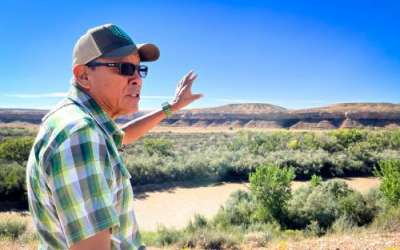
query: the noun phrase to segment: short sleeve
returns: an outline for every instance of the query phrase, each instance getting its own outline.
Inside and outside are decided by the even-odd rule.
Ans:
[[[48,161],[48,184],[61,226],[66,238],[67,243],[69,247],[73,244],[79,241],[90,237],[98,232],[111,227],[119,223],[118,218],[113,205],[113,196],[104,173],[104,168],[107,163],[107,149],[103,135],[97,131],[95,126],[88,124],[74,131],[59,145],[55,149]]]

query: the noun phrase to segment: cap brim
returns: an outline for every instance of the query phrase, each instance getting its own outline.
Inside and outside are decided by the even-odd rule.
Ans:
[[[156,45],[148,43],[144,43],[146,44],[138,44],[137,47],[141,61],[148,62],[155,61],[160,57],[160,53],[159,49]]]

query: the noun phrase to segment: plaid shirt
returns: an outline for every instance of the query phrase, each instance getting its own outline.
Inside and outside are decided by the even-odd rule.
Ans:
[[[27,185],[29,206],[40,240],[39,249],[65,249],[77,242],[92,236],[98,232],[107,228],[111,228],[112,249],[138,249],[141,245],[140,236],[135,218],[133,207],[133,193],[130,181],[130,176],[117,149],[122,143],[123,133],[91,97],[75,86],[72,86],[68,95],[64,100],[45,116],[29,157],[27,169]]]

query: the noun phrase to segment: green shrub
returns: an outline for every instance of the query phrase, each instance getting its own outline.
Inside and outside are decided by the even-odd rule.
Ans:
[[[207,219],[202,215],[198,214],[195,214],[193,218],[193,220],[189,221],[188,225],[186,226],[186,230],[193,232],[197,230],[202,229],[206,227],[207,227],[208,223]]]
[[[288,215],[290,223],[289,227],[297,229],[309,228],[309,231],[314,232],[318,235],[330,228],[335,221],[342,217],[353,225],[362,226],[370,223],[375,215],[377,210],[372,201],[368,201],[358,192],[350,189],[345,182],[341,181],[333,180],[324,182],[317,186],[310,186],[298,189],[293,193],[293,197],[288,204]],[[318,227],[314,224],[318,222]]]
[[[24,164],[28,159],[30,151],[32,147],[34,141],[34,137],[17,137],[15,138],[9,138],[4,140],[0,145],[0,158],[9,161],[13,161],[18,163],[18,164],[22,166],[26,165]]]
[[[313,220],[306,226],[305,230],[304,230],[306,235],[313,236],[321,236],[325,233],[325,229],[321,227],[319,222],[314,220]]]
[[[214,155],[212,154],[208,154],[210,157],[210,163],[216,174],[217,178],[221,181],[247,181],[249,174],[255,170],[255,166],[260,165],[261,162],[265,161],[264,157],[259,155],[252,155],[248,153],[245,149],[240,149],[240,150],[233,152],[221,150],[217,150]]]
[[[25,168],[15,163],[12,164],[0,165],[0,193],[1,201],[25,202],[26,202],[25,174]]]
[[[21,127],[2,127],[0,130],[0,142],[4,140],[4,139],[11,138],[29,136],[34,136],[34,134],[36,131],[35,132],[31,130]]]
[[[366,203],[367,209],[371,210],[372,211],[374,215],[373,217],[377,217],[375,216],[382,211],[386,207],[385,204],[383,195],[381,191],[377,188],[372,188],[364,195],[364,199]]]
[[[398,130],[392,131],[387,133],[385,137],[388,140],[390,149],[397,150],[399,150],[400,148],[400,129],[396,129]]]
[[[230,196],[226,203],[220,209],[214,218],[213,217],[212,223],[215,227],[221,229],[225,229],[231,227],[232,225],[239,226],[246,228],[253,224],[255,220],[254,212],[256,208],[256,204],[254,199],[249,192],[238,190],[230,195]]]
[[[143,141],[144,148],[147,153],[151,156],[154,154],[159,154],[165,156],[172,156],[174,151],[173,144],[171,141],[165,139],[159,138],[152,139],[148,138],[147,138]]]
[[[372,221],[375,215],[375,210],[367,206],[367,204],[363,196],[358,192],[355,191],[350,193],[346,196],[339,200],[339,214],[355,225],[360,226],[368,224]]]
[[[230,181],[247,180],[250,173],[254,172],[257,166],[264,165],[272,165],[282,168],[288,167],[294,169],[297,179],[310,179],[314,174],[326,178],[334,176],[347,176],[372,175],[375,167],[381,160],[400,160],[400,130],[373,130],[346,129],[326,132],[292,132],[288,131],[270,132],[243,132],[227,134],[198,134],[156,133],[147,135],[133,144],[128,146],[123,154],[135,183],[140,184],[158,183],[170,181],[191,180],[202,178],[218,179],[222,181]]]
[[[359,142],[365,139],[367,134],[366,130],[354,129],[343,129],[339,130],[336,130],[332,132],[328,133],[337,139],[337,143],[343,148],[346,148],[352,144],[358,143]]]
[[[273,239],[271,234],[269,232],[265,231],[257,231],[253,232],[250,232],[244,235],[244,245],[250,246],[257,249],[262,248],[262,249],[266,247],[271,240]]]
[[[396,231],[399,229],[400,225],[400,207],[389,207],[380,213],[379,213],[374,220],[372,227],[377,229],[379,230],[392,231]]]
[[[299,136],[298,138],[299,144],[299,149],[304,151],[309,150],[316,150],[320,148],[318,138],[315,133],[306,132],[302,132]]]
[[[329,133],[318,133],[320,134],[316,134],[316,143],[318,144],[318,148],[323,150],[331,154],[341,151],[343,149],[342,145],[339,144],[338,141],[337,137]]]
[[[337,199],[332,193],[322,192],[322,187],[318,187],[314,189],[308,188],[311,191],[302,191],[294,192],[293,197],[294,197],[289,203],[289,215],[291,224],[291,228],[300,229],[306,228],[309,225],[314,221],[318,222],[318,226],[324,229],[328,228],[334,221],[337,216]],[[301,198],[294,198],[298,196]]]
[[[350,219],[346,216],[342,216],[335,220],[329,231],[336,233],[345,233],[352,232],[357,225]]]
[[[255,173],[251,174],[249,179],[251,192],[255,197],[258,204],[258,208],[259,216],[267,221],[273,219],[283,226],[285,225],[285,221],[287,216],[286,205],[291,196],[291,189],[290,185],[295,176],[293,169],[285,168],[281,169],[275,166],[261,166],[256,169]]]
[[[400,160],[388,160],[386,161],[381,161],[379,165],[379,170],[376,171],[376,173],[381,179],[380,189],[387,202],[391,205],[396,206],[400,205]]]
[[[280,237],[281,233],[281,229],[278,223],[266,223],[254,222],[249,226],[247,230],[243,232],[244,236],[244,244],[249,245],[250,245],[255,248],[260,247],[266,247],[269,242],[276,238]]]
[[[169,179],[174,180],[172,173],[165,173],[168,171],[163,167],[165,160],[157,156],[149,157],[145,157],[142,155],[137,155],[134,160],[127,160],[127,167],[132,177],[132,182],[136,185],[140,184],[155,183],[160,183],[164,182]]]
[[[278,150],[282,150],[286,149],[291,135],[291,133],[279,131],[279,132],[266,133],[262,132],[239,132],[231,141],[228,145],[228,148],[232,151],[240,150],[245,149],[252,154],[259,155],[264,155],[270,152],[273,152]]]
[[[234,235],[228,232],[219,231],[210,229],[206,230],[199,230],[187,236],[186,240],[183,240],[178,244],[179,248],[187,248],[187,247],[199,249],[217,250],[222,249],[238,249],[239,242],[241,241],[241,237],[238,235]]]
[[[0,236],[8,238],[15,239],[22,235],[25,231],[27,226],[26,223],[27,222],[15,220],[9,220],[7,219],[3,221],[0,221]]]
[[[310,151],[302,151],[298,150],[294,151],[290,150],[280,151],[273,152],[265,156],[264,164],[269,165],[273,165],[278,166],[284,168],[292,168],[295,172],[297,178],[304,179],[309,179],[313,175],[319,175],[330,176],[334,175],[335,168],[330,168],[331,162],[331,156],[326,152],[322,150]]]
[[[140,234],[140,236],[143,243],[147,246],[158,246],[159,244],[159,242],[157,240],[158,236],[156,231],[152,231],[148,232],[149,231],[142,231],[141,229]]]
[[[173,229],[169,229],[164,226],[160,226],[157,230],[156,236],[154,239],[154,243],[158,246],[165,246],[177,243],[178,241],[182,239],[183,234],[181,231]]]
[[[322,181],[322,178],[320,176],[314,175],[311,177],[310,184],[311,186],[315,188],[316,187],[320,185],[321,185]]]

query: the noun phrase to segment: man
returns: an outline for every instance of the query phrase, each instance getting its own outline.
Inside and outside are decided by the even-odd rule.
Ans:
[[[67,97],[45,116],[29,157],[27,169],[27,187],[30,210],[40,239],[39,249],[143,249],[133,209],[133,195],[130,183],[130,176],[117,149],[123,144],[128,144],[136,140],[173,112],[181,109],[202,96],[201,94],[192,94],[191,87],[196,75],[191,72],[184,76],[177,88],[175,99],[170,103],[164,104],[161,109],[127,123],[120,130],[114,121],[119,116],[137,112],[143,78],[147,73],[147,67],[140,62],[158,60],[160,50],[153,44],[136,45],[124,31],[115,25],[107,24],[90,29],[76,43],[73,53],[73,83]]]

